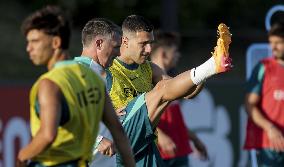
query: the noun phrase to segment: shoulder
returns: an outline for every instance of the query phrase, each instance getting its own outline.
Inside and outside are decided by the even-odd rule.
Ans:
[[[275,60],[273,57],[268,57],[270,58],[265,58],[260,61],[260,63],[264,65],[265,66],[272,64],[276,61]]]
[[[45,78],[44,78],[40,80],[39,83],[39,88],[46,89],[44,88],[51,89],[58,89],[59,88],[57,84],[53,81],[49,79]]]
[[[71,65],[79,64],[79,62],[74,60],[63,60],[65,61],[60,61],[55,64],[53,70],[56,69],[64,67],[69,67]]]
[[[263,61],[260,62],[255,66],[253,70],[250,79],[249,77],[249,82],[250,82],[254,81],[252,82],[258,81],[258,82],[262,81],[263,77],[264,77],[265,69],[265,63],[264,65]]]
[[[44,78],[40,80],[38,84],[38,87],[39,95],[43,95],[44,96],[52,94],[56,94],[56,95],[60,94],[60,88],[56,83],[49,79],[45,78]]]

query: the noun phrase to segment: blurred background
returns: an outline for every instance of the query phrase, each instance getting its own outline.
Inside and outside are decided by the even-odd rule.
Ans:
[[[26,41],[20,30],[22,20],[32,12],[48,4],[58,5],[65,10],[72,21],[72,34],[70,52],[71,56],[79,56],[81,51],[81,31],[86,22],[94,17],[105,17],[120,25],[125,17],[131,14],[143,15],[153,23],[156,29],[180,32],[182,39],[181,51],[182,55],[177,70],[181,72],[200,64],[209,58],[216,43],[217,35],[216,31],[218,24],[222,22],[229,26],[232,34],[232,43],[230,47],[230,52],[233,59],[234,69],[229,73],[208,80],[205,88],[197,98],[191,101],[183,101],[182,107],[187,125],[204,141],[209,151],[210,161],[200,162],[193,156],[189,159],[192,166],[228,167],[235,166],[243,167],[250,166],[248,155],[242,148],[243,135],[245,131],[246,115],[243,108],[245,80],[255,62],[261,57],[268,56],[269,52],[267,44],[267,29],[272,22],[284,18],[284,1],[278,0],[210,0],[101,0],[11,0],[7,1],[1,0],[0,5],[0,104],[0,167],[14,167],[14,157],[18,149],[29,141],[28,114],[29,116],[28,93],[30,88],[40,74],[47,70],[43,67],[34,67],[30,61],[25,50]]]

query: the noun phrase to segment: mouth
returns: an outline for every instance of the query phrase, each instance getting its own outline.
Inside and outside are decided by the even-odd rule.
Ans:
[[[273,50],[272,52],[274,55],[278,55],[279,53],[277,50]]]
[[[140,56],[147,59],[150,55],[151,54],[143,54]]]
[[[29,55],[29,59],[32,60],[33,58],[33,56]]]
[[[32,62],[35,58],[35,56],[31,54],[29,54],[29,58]]]

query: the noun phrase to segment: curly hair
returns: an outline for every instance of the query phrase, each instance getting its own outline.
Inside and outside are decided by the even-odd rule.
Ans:
[[[43,8],[36,11],[29,16],[24,20],[21,28],[24,35],[26,36],[30,30],[36,29],[39,30],[43,31],[45,34],[53,36],[59,36],[61,39],[61,48],[64,49],[68,49],[71,34],[71,30],[69,22],[62,10],[58,7],[54,6],[47,6]]]

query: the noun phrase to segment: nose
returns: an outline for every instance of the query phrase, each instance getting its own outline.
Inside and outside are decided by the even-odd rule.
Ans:
[[[32,49],[32,47],[30,43],[27,43],[26,50],[28,52],[30,52]]]
[[[145,49],[146,54],[147,53],[151,53],[152,49],[152,45],[148,43],[147,45],[146,43]]]
[[[272,51],[277,50],[277,45],[272,43],[273,44],[270,44],[271,49]]]

